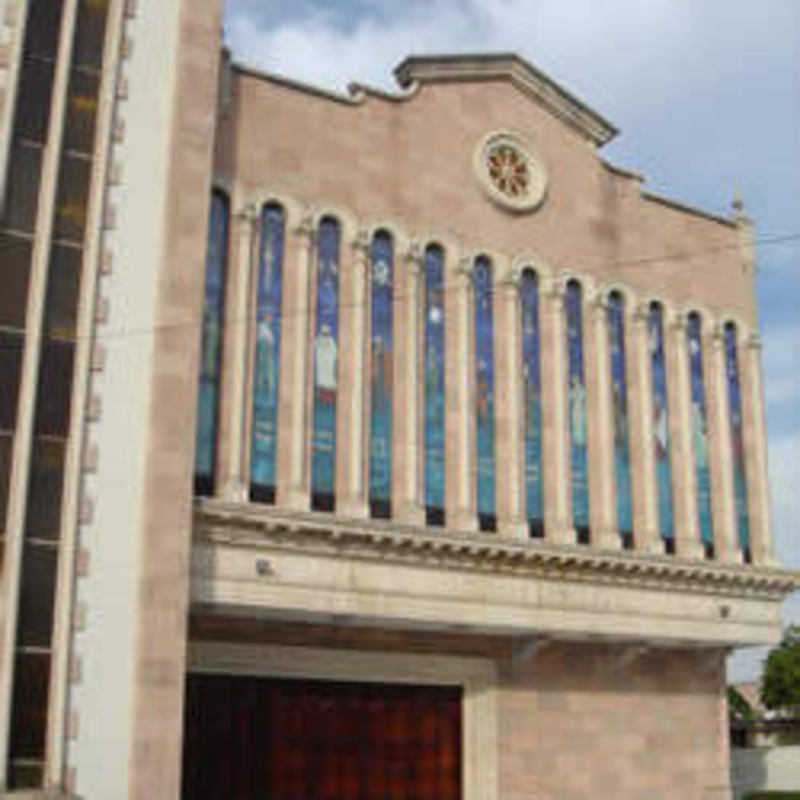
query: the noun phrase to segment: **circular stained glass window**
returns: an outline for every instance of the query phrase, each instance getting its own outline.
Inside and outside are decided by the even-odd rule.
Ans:
[[[499,144],[489,150],[487,154],[487,166],[490,179],[498,190],[509,197],[517,198],[527,193],[530,179],[529,169],[525,157],[514,148],[506,144]]]
[[[514,211],[531,211],[540,204],[544,197],[547,181],[546,171],[540,161],[534,157],[532,147],[516,134],[502,132],[490,134],[481,141],[475,155],[475,166],[478,178],[489,197],[499,205]]]

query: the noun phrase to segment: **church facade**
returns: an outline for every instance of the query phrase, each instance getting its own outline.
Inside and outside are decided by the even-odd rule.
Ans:
[[[610,122],[526,61],[510,54],[408,57],[396,68],[396,93],[353,83],[343,95],[232,63],[220,44],[220,4],[137,0],[6,0],[0,159],[2,268],[10,289],[0,305],[0,540],[2,547],[0,686],[0,797],[169,798],[242,797],[472,800],[607,797],[730,798],[724,657],[733,646],[774,643],[780,636],[780,602],[800,581],[774,562],[769,510],[752,224],[739,203],[723,217],[648,192],[640,175],[605,161],[599,150],[618,133]]]

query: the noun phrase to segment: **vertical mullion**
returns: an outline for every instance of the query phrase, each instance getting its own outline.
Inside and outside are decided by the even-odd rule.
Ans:
[[[33,249],[32,253],[25,326],[26,342],[23,354],[17,419],[9,494],[5,595],[3,599],[9,624],[5,625],[0,658],[0,715],[7,723],[0,728],[0,785],[6,785],[11,735],[11,710],[17,630],[16,624],[19,599],[28,473],[31,450],[44,306],[58,176],[72,49],[72,34],[79,0],[63,0],[55,73],[53,78],[47,139],[43,148]]]

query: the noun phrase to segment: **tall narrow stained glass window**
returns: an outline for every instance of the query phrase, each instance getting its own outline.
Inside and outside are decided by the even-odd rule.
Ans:
[[[698,520],[701,539],[708,553],[713,545],[713,536],[711,502],[711,485],[709,459],[708,428],[704,381],[702,344],[702,321],[699,314],[693,312],[688,315],[687,324],[687,340],[690,380],[691,419],[697,490]]]
[[[275,499],[276,471],[276,459],[278,440],[278,394],[280,366],[282,278],[285,228],[284,210],[278,205],[270,204],[262,208],[259,259],[259,272],[256,303],[256,329],[253,386],[253,409],[250,496],[253,501],[273,503]]]
[[[213,192],[209,217],[202,327],[200,376],[197,416],[195,460],[195,494],[210,495],[214,488],[221,354],[228,231],[229,205],[227,197],[222,192]]]
[[[445,306],[444,295],[444,252],[439,245],[429,245],[425,252],[424,361],[425,382],[424,387],[425,431],[425,499],[427,524],[443,525],[445,521],[445,440],[444,436],[445,420],[444,345]]]
[[[540,340],[538,304],[538,282],[536,273],[529,268],[522,272],[520,284],[522,336],[522,370],[524,401],[524,448],[526,516],[531,536],[543,536],[542,448],[541,443],[541,381],[539,356]]]
[[[669,418],[663,330],[663,311],[660,303],[654,302],[650,305],[648,320],[648,335],[651,365],[652,387],[653,426],[658,519],[659,531],[669,550],[673,539],[673,516],[670,457]]]
[[[737,350],[737,330],[735,324],[728,322],[724,327],[724,340],[729,412],[733,465],[735,511],[739,545],[746,561],[750,561],[750,548],[746,474],[745,467],[741,391]]]
[[[569,414],[571,494],[573,524],[577,533],[579,543],[589,543],[589,511],[586,396],[583,349],[582,292],[581,286],[575,279],[567,282],[565,299],[566,309],[568,365],[568,408]]]
[[[340,226],[337,220],[326,216],[319,224],[315,329],[313,347],[314,374],[313,395],[313,420],[311,474],[312,507],[318,510],[333,510],[335,506],[336,422],[338,380],[339,281]]]
[[[620,292],[614,291],[609,294],[607,315],[609,343],[614,440],[614,472],[617,514],[617,525],[624,544],[628,546],[632,546],[633,525],[628,412],[625,337],[625,300]]]
[[[492,264],[486,256],[480,256],[475,260],[473,277],[474,289],[475,385],[476,454],[477,510],[481,530],[494,530],[496,526],[495,513],[495,469],[494,392],[495,388],[493,347],[494,341],[493,312]]]
[[[70,438],[79,301],[86,232],[88,199],[91,191],[95,150],[95,127],[109,0],[78,0],[73,38],[63,135],[58,160],[52,242],[49,253],[28,480],[21,565],[6,778],[8,789],[37,788],[43,786],[48,720],[50,716],[49,682],[53,660],[53,634],[58,623],[57,582],[62,524],[65,459]],[[12,227],[21,226],[15,233],[23,234],[34,229],[40,153],[48,125],[43,100],[51,98],[54,60],[61,3],[33,1],[29,9],[22,80],[28,67],[38,88],[33,104],[20,103],[17,133],[26,142],[10,161],[9,212]],[[21,203],[13,190],[15,175],[24,177]],[[35,157],[26,167],[27,158],[22,159],[23,176],[14,171],[18,155]]]
[[[385,231],[379,231],[373,237],[370,253],[371,277],[371,359],[370,363],[371,391],[369,462],[369,496],[371,516],[387,518],[391,516],[392,445],[392,384],[393,362],[393,243],[391,235]]]

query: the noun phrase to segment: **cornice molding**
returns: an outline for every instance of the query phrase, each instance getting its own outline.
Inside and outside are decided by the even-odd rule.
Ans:
[[[527,61],[512,53],[474,54],[410,56],[403,60],[395,69],[394,74],[400,85],[406,87],[415,84],[506,79],[553,114],[564,121],[585,138],[597,146],[603,146],[619,132],[615,126]]]
[[[732,597],[754,597],[778,602],[800,586],[800,572],[764,567],[683,560],[678,558],[600,550],[586,547],[553,545],[535,541],[504,541],[495,536],[467,534],[450,530],[433,534],[424,529],[376,520],[347,520],[321,513],[289,511],[209,500],[200,502],[195,509],[195,542],[246,548],[269,547],[299,552],[500,574],[529,575],[533,577],[677,591]]]

